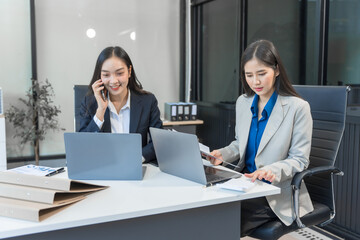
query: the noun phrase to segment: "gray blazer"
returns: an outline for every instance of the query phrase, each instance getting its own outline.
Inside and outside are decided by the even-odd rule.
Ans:
[[[300,172],[308,167],[309,163],[309,156],[311,147],[312,127],[313,123],[309,104],[305,101],[299,98],[291,96],[281,96],[279,95],[266,126],[255,158],[255,162],[257,169],[271,170],[277,177],[272,184],[281,188],[281,194],[266,197],[269,204],[274,212],[284,224],[289,225],[294,221],[295,217],[293,213],[291,180],[295,173]],[[247,97],[243,95],[238,98],[236,105],[236,115],[235,140],[228,146],[221,149],[220,150],[224,160],[232,162],[240,159],[238,164],[242,170],[245,164],[245,153],[252,119],[251,106],[254,97]],[[314,210],[313,206],[305,185],[303,181],[301,188],[299,197],[300,207],[300,217]]]

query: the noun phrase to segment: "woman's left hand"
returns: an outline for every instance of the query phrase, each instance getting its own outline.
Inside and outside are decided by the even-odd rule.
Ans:
[[[259,169],[252,173],[245,173],[244,175],[249,178],[253,178],[251,180],[253,183],[256,179],[263,180],[263,179],[267,181],[272,182],[275,180],[276,176],[271,170],[263,170]]]

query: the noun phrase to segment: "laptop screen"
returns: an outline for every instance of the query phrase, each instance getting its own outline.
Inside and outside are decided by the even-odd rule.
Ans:
[[[135,134],[101,133],[75,132],[73,133],[64,133],[67,166],[70,179],[85,180],[142,180],[142,155],[141,134]]]

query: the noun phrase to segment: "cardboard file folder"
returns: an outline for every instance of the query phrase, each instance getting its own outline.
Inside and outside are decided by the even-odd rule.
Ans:
[[[80,192],[62,191],[50,189],[32,187],[17,185],[0,183],[0,197],[4,197],[17,199],[21,200],[30,201],[49,204],[58,204],[65,203],[75,197],[82,196],[87,192]]]
[[[30,175],[5,171],[6,172],[0,172],[0,215],[10,217],[34,221],[39,221],[54,214],[68,205],[84,199],[90,193],[107,188],[107,186],[103,186],[62,178],[47,177]]]
[[[43,220],[53,215],[71,204],[79,201],[85,198],[85,196],[79,196],[65,202],[57,204],[47,204],[35,202],[0,197],[0,215],[2,216],[20,219],[38,222]]]
[[[77,192],[90,192],[95,191],[106,188],[105,186],[96,185],[64,178],[48,177],[36,176],[27,174],[23,174],[5,171],[0,173],[0,183],[16,184],[17,185],[33,187],[50,189],[62,191]]]

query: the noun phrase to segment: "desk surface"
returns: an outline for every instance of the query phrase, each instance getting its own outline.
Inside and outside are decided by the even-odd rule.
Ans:
[[[242,200],[252,198],[280,193],[280,189],[274,186],[258,181],[256,186],[246,193],[225,190],[212,187],[206,188],[202,185],[161,172],[157,167],[147,164],[147,168],[144,177],[143,181],[86,181],[89,182],[110,186],[110,188],[91,194],[85,199],[68,207],[39,223],[3,217],[0,217],[0,238],[11,237],[75,227],[145,216],[212,205],[217,204]],[[57,175],[57,177],[67,177],[67,172]]]

